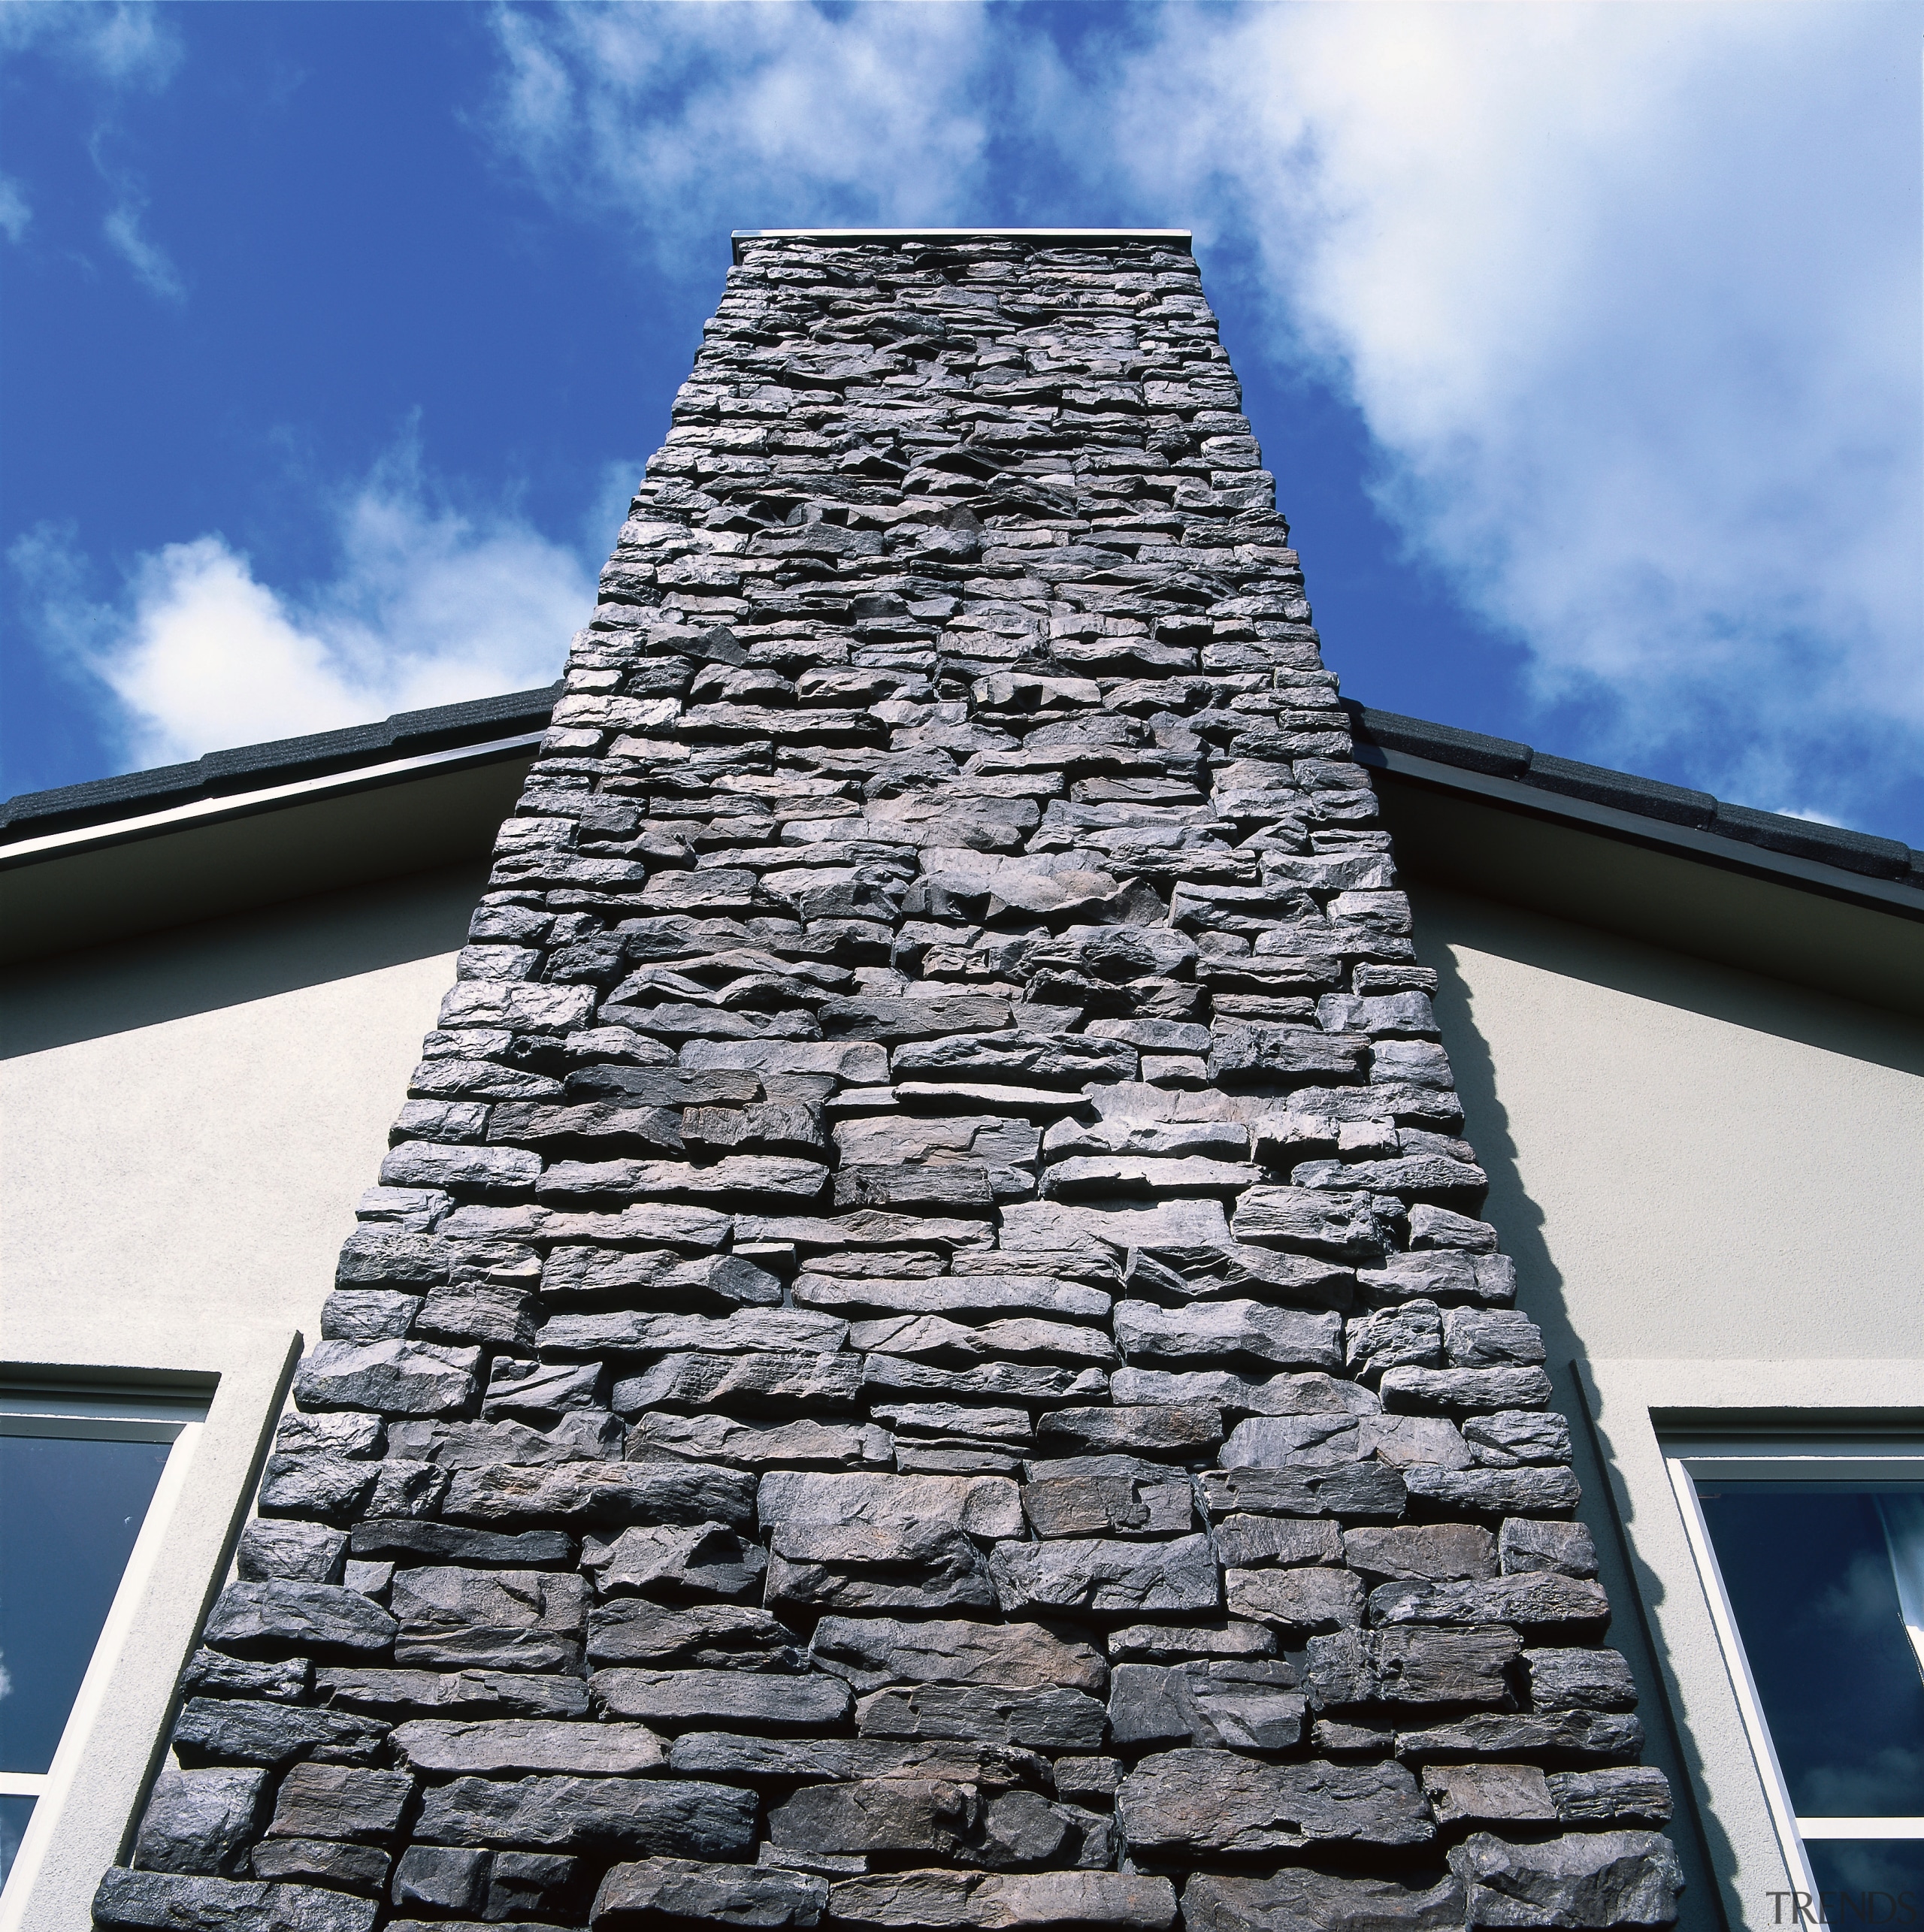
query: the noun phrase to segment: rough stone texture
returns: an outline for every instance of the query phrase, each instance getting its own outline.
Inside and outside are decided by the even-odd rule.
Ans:
[[[1466,1887],[1466,1923],[1471,1926],[1606,1928],[1673,1923],[1681,1875],[1675,1853],[1665,1839],[1648,1831],[1608,1831],[1568,1835],[1544,1842],[1515,1843],[1489,1834],[1474,1834],[1450,1853],[1449,1864]]]
[[[1390,1881],[1342,1877],[1311,1870],[1284,1869],[1266,1879],[1206,1873],[1191,1880],[1184,1891],[1184,1923],[1195,1932],[1450,1932],[1463,1924],[1463,1888],[1453,1875],[1425,1889]]]
[[[393,1926],[488,1923],[1168,1927],[1180,1909],[1213,1932],[1427,1932],[1472,1923],[1601,1926],[1661,1919],[1675,1883],[1661,1818],[1622,1659],[1595,1646],[1608,1614],[1537,1333],[1492,1226],[1391,855],[1194,263],[1169,240],[976,237],[749,238],[633,503],[492,874],[263,1477],[259,1513],[196,1658],[138,1872],[108,1874],[101,1924],[361,1932],[378,1869]]]
[[[830,1890],[825,1879],[797,1872],[749,1866],[703,1864],[678,1859],[655,1858],[614,1867],[604,1879],[593,1903],[591,1922],[595,1932],[622,1932],[622,1928],[652,1927],[678,1921],[770,1928],[808,1928],[817,1925],[827,1908]]]
[[[186,1770],[168,1764],[157,1779],[136,1838],[134,1863],[144,1870],[189,1874],[230,1875],[240,1870],[258,1830],[269,1776],[260,1768],[213,1767]]]

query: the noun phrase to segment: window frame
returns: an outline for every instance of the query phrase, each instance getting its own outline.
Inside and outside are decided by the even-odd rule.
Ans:
[[[47,1383],[0,1383],[0,1436],[167,1443],[170,1448],[45,1773],[0,1772],[0,1796],[33,1797],[35,1807],[4,1889],[11,1890],[14,1870],[28,1886],[55,1834],[77,1770],[157,1562],[205,1426],[209,1397],[159,1389],[147,1392]]]
[[[1819,1888],[1805,1847],[1810,1840],[1914,1840],[1924,1838],[1924,1816],[1805,1816],[1797,1813],[1781,1768],[1696,1486],[1699,1477],[1736,1483],[1787,1479],[1845,1486],[1877,1481],[1924,1482],[1924,1435],[1901,1429],[1887,1433],[1835,1432],[1823,1430],[1671,1431],[1662,1436],[1665,1466],[1755,1761],[1786,1866],[1805,1890],[1816,1896]]]
[[[153,1779],[164,1758],[176,1708],[177,1683],[225,1577],[302,1344],[298,1330],[276,1327],[214,1329],[158,1347],[137,1338],[117,1351],[99,1320],[99,1309],[37,1308],[17,1320],[10,1311],[8,1341],[15,1345],[0,1365],[0,1384],[17,1407],[58,1411],[91,1431],[162,1428],[192,1423],[167,1404],[192,1404],[202,1411],[197,1435],[171,1454],[0,1901],[0,1932],[84,1932],[102,1872],[129,1855]],[[82,1394],[119,1416],[72,1416]]]
[[[1575,1362],[1591,1437],[1634,1586],[1636,1601],[1618,1605],[1620,1618],[1639,1617],[1672,1725],[1688,1797],[1719,1894],[1716,1901],[1685,1900],[1686,1917],[1695,1922],[1701,1909],[1738,1932],[1777,1932],[1799,1924],[1794,1894],[1814,1891],[1799,1839],[1791,1857],[1771,1797],[1783,1790],[1774,1756],[1761,1756],[1713,1606],[1713,1595],[1668,1465],[1673,1449],[1690,1453],[1741,1437],[1839,1438],[1924,1435],[1924,1356],[1881,1359],[1805,1360],[1603,1359]]]

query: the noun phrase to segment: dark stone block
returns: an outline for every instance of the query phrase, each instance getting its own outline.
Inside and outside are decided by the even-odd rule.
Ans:
[[[256,1834],[269,1774],[261,1768],[215,1767],[183,1770],[169,1763],[161,1770],[142,1819],[135,1848],[134,1863],[141,1869],[186,1874],[232,1875],[243,1868],[247,1846]]]
[[[386,1733],[386,1726],[365,1718],[286,1704],[197,1698],[185,1704],[176,1723],[172,1740],[183,1764],[225,1764],[262,1766],[277,1769],[310,1757],[319,1761],[364,1764],[371,1762]]]
[[[315,1887],[110,1869],[102,1877],[93,1902],[93,1923],[104,1932],[229,1932],[242,1925],[250,1932],[372,1932],[377,1909],[372,1901]]]

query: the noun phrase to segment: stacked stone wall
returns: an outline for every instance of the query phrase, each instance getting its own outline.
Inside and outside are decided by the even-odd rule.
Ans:
[[[1515,1306],[1389,850],[1194,262],[1162,241],[1083,247],[990,238],[749,243],[634,505],[393,1135],[199,1654],[132,1866],[102,1884],[98,1924],[352,1932],[432,1921],[583,1927],[1106,1927],[1278,1932],[1665,1922],[1678,1882],[1663,1777],[1648,1768],[1535,1325]]]

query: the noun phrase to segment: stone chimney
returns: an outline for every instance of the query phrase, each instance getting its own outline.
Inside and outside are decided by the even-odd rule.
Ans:
[[[200,1652],[132,1864],[102,1883],[98,1924],[337,1932],[482,1920],[571,1927],[1112,1928],[1281,1932],[1665,1923],[1679,1880],[1662,1775],[1637,1765],[1641,1738],[1535,1327],[1493,1228],[1377,805],[1320,651],[1296,558],[1183,234],[976,231],[746,234],[664,446],[649,464],[396,1126]]]

